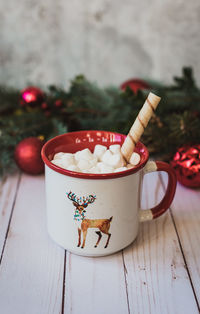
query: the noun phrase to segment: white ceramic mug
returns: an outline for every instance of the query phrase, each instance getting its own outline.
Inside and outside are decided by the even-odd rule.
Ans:
[[[96,144],[101,144],[107,146],[114,144],[123,144],[126,135],[111,132],[101,131],[81,131],[64,134],[56,137],[50,140],[43,146],[42,153],[42,157],[45,164],[45,168],[47,219],[47,225],[49,234],[54,241],[64,248],[76,254],[87,256],[102,256],[111,254],[124,248],[134,241],[137,235],[140,222],[156,218],[166,211],[173,199],[176,187],[176,177],[174,171],[167,163],[161,162],[148,161],[149,154],[147,149],[142,143],[138,143],[135,150],[141,155],[141,161],[137,166],[126,171],[106,174],[91,174],[75,172],[63,169],[50,162],[56,152],[67,152],[74,153],[85,148],[89,148],[92,152]],[[168,174],[168,186],[164,197],[160,203],[152,209],[146,210],[141,210],[139,202],[141,195],[141,185],[144,174],[153,171],[166,171]]]

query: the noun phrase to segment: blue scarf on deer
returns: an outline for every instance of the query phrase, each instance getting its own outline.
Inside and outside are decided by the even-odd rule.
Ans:
[[[82,221],[85,217],[85,213],[83,212],[80,214],[78,210],[75,210],[74,219],[74,220],[78,221]]]

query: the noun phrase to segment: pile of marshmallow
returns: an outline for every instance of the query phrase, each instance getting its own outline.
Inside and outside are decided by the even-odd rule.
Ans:
[[[51,162],[56,165],[62,168],[72,171],[85,173],[102,174],[108,173],[119,172],[132,168],[137,165],[140,161],[140,156],[138,153],[134,152],[131,157],[129,165],[127,164],[123,157],[121,153],[121,147],[117,144],[109,146],[109,150],[105,145],[96,145],[93,153],[87,148],[77,152],[73,154],[69,153],[60,152],[55,154],[53,159]]]

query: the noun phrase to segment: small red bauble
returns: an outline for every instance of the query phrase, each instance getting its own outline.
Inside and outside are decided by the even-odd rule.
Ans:
[[[58,107],[56,108],[61,107],[63,106],[63,102],[60,100],[56,100],[55,103],[55,107]]]
[[[17,147],[16,145],[14,156],[15,156],[15,160],[20,169],[26,173],[35,175],[38,174],[43,173],[44,169],[44,164],[41,157],[41,150],[44,143],[45,142],[36,137],[30,137],[25,139],[18,143]]]
[[[142,80],[138,79],[131,79],[127,81],[122,84],[121,84],[120,88],[125,91],[126,87],[130,87],[131,90],[136,94],[137,94],[138,90],[149,89],[150,89],[150,85],[146,82]]]
[[[29,86],[21,91],[20,102],[21,106],[26,107],[24,106],[36,107],[40,106],[42,103],[44,99],[44,94],[42,90],[38,88],[33,86]]]
[[[48,104],[45,102],[44,101],[41,105],[42,110],[46,110],[48,108]]]
[[[176,154],[174,155],[173,160],[171,163],[172,166],[175,170],[177,177],[178,180],[182,185],[193,188],[197,188],[200,187],[200,145],[192,145],[194,146],[185,145],[177,150]]]

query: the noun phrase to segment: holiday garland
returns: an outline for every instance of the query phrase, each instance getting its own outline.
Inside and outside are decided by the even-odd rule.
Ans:
[[[72,81],[68,92],[56,86],[49,86],[45,92],[38,89],[20,91],[16,89],[0,86],[0,175],[12,172],[16,167],[14,159],[14,151],[17,144],[23,139],[32,136],[42,136],[45,141],[56,135],[71,131],[86,129],[97,129],[114,131],[126,134],[136,117],[144,101],[149,90],[138,90],[136,94],[128,85],[124,91],[119,88],[114,87],[100,88],[95,84],[90,82],[83,76],[78,76]],[[191,68],[183,68],[183,77],[174,77],[174,84],[171,86],[167,86],[153,82],[147,82],[151,86],[150,90],[161,97],[162,101],[144,133],[142,141],[148,148],[151,154],[157,154],[164,160],[169,160],[175,152],[177,148],[185,144],[200,144],[200,90],[196,85]]]

